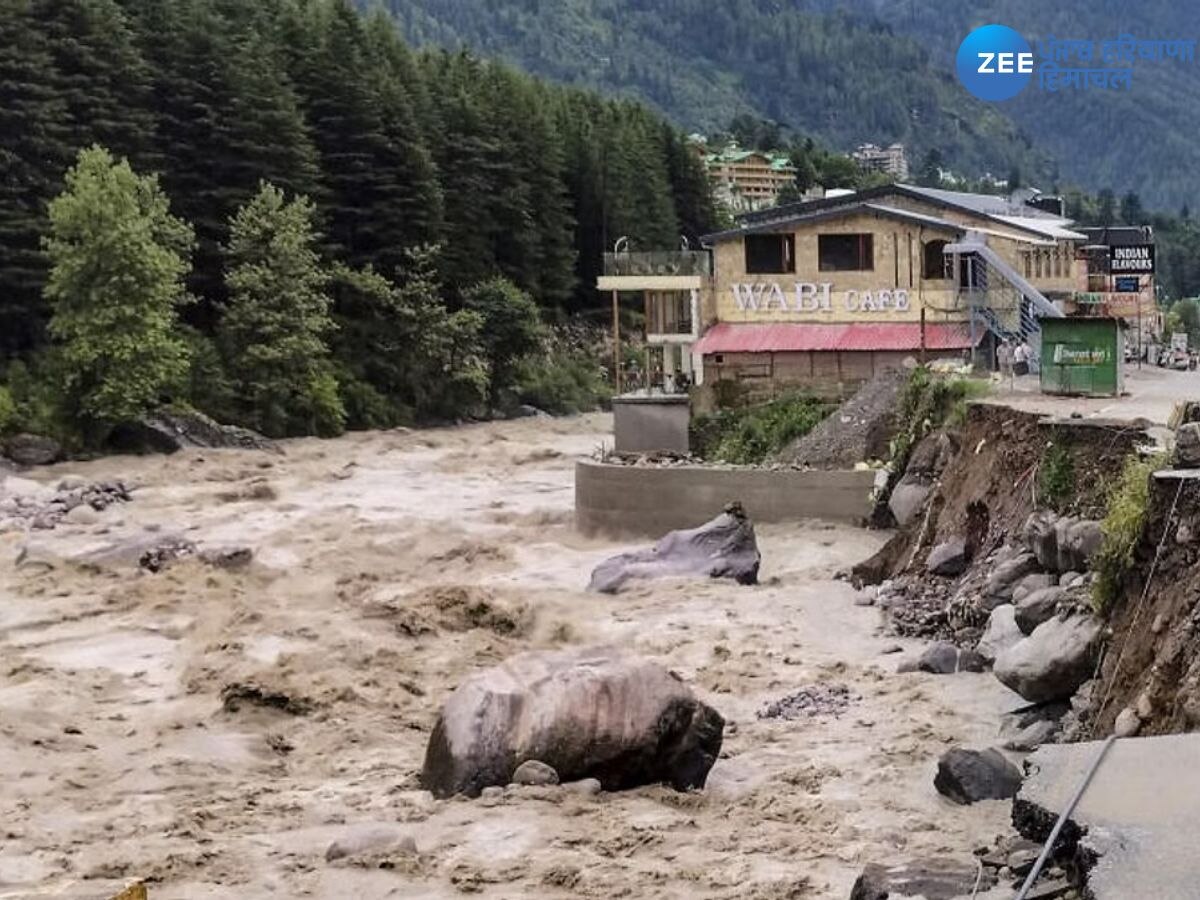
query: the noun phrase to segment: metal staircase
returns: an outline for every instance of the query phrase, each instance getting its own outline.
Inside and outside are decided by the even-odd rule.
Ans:
[[[958,289],[969,308],[973,334],[978,324],[1001,339],[1016,343],[1025,342],[1032,348],[1035,363],[1040,359],[1041,335],[1039,318],[1062,318],[1063,313],[998,254],[986,244],[982,236],[969,233],[963,242],[949,245],[945,249],[946,254],[957,257],[956,272],[961,272],[964,266],[969,267],[965,279],[967,286]]]

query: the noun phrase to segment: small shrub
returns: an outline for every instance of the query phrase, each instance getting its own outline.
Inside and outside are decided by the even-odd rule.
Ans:
[[[1051,443],[1047,447],[1042,457],[1039,469],[1039,493],[1043,500],[1053,509],[1060,512],[1066,508],[1075,492],[1075,473],[1074,458],[1065,445],[1058,443]]]
[[[554,415],[567,415],[596,409],[605,405],[611,399],[612,391],[606,377],[604,364],[600,358],[601,346],[584,335],[574,336],[561,331],[546,338],[540,351],[527,356],[516,365],[515,384],[511,392],[511,401],[516,404],[527,404]]]
[[[1143,530],[1148,510],[1150,478],[1153,472],[1165,463],[1166,455],[1160,454],[1149,458],[1131,457],[1126,463],[1119,478],[1108,495],[1103,526],[1104,539],[1093,565],[1096,575],[1093,590],[1093,605],[1099,613],[1107,613],[1119,596],[1126,577],[1134,561],[1134,554]]]
[[[692,430],[694,448],[701,457],[737,464],[756,464],[762,462],[814,428],[831,411],[831,404],[804,394],[795,394],[782,397],[764,404],[720,411],[712,415],[697,417]]]

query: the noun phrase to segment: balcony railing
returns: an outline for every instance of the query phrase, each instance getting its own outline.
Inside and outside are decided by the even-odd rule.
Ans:
[[[711,259],[709,253],[702,251],[659,251],[655,252],[604,253],[604,275],[609,276],[708,276],[711,271]]]

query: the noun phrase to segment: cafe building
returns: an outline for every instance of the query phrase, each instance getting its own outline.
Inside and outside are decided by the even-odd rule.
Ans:
[[[712,390],[723,382],[734,382],[744,391],[768,395],[795,388],[841,397],[885,369],[896,368],[910,358],[927,362],[947,358],[991,367],[998,341],[1026,342],[1037,353],[1041,318],[1063,316],[1065,303],[1084,285],[1087,264],[1080,251],[1087,239],[1052,204],[1032,205],[1027,200],[894,184],[847,195],[779,207],[741,217],[736,227],[704,238],[712,256],[712,275],[698,292],[698,339],[689,345],[694,383]]]

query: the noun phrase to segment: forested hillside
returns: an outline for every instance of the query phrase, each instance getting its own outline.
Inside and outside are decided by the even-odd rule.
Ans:
[[[861,142],[905,142],[915,163],[930,149],[938,148],[949,166],[975,176],[987,170],[1002,176],[1015,166],[1030,176],[1053,176],[1051,162],[1005,117],[1003,108],[973,100],[956,82],[952,70],[935,62],[924,41],[902,36],[884,24],[798,10],[795,3],[757,0],[382,0],[411,40],[445,46],[467,46],[485,54],[505,56],[527,70],[565,83],[584,84],[649,101],[685,127],[707,132],[724,128],[737,113],[754,112],[844,151]]]
[[[748,111],[778,121],[844,151],[863,141],[906,143],[914,167],[934,148],[949,168],[973,178],[988,170],[1003,178],[1016,166],[1026,180],[1047,189],[1070,182],[1092,190],[1137,191],[1151,207],[1177,209],[1183,201],[1200,208],[1200,144],[1192,138],[1200,105],[1200,62],[1138,63],[1131,92],[1045,94],[1031,90],[1008,104],[986,104],[972,99],[954,77],[953,54],[971,28],[993,22],[1010,24],[1032,40],[1047,34],[1102,41],[1125,31],[1149,38],[1200,38],[1194,5],[1167,0],[1044,3],[1037,0],[787,0],[384,0],[411,39],[448,46],[464,45],[512,59],[526,69],[567,83],[586,84],[648,100],[686,127],[708,131],[724,127],[736,113]]]
[[[411,53],[386,14],[361,15],[348,0],[0,0],[0,348],[0,364],[15,398],[0,395],[0,429],[49,412],[104,421],[132,412],[127,403],[95,406],[103,392],[119,391],[90,344],[120,338],[113,324],[123,316],[164,316],[143,338],[163,351],[138,396],[191,400],[210,411],[278,434],[456,415],[496,402],[522,373],[533,381],[556,373],[532,372],[552,324],[585,310],[602,251],[621,234],[644,246],[674,246],[717,225],[703,169],[675,129],[641,105],[537,81],[510,68],[450,52]],[[133,297],[97,269],[127,252],[146,296]],[[323,362],[293,370],[305,385],[289,389],[289,369],[307,355]],[[37,395],[33,384],[64,384],[71,397]],[[51,207],[78,159],[70,191]],[[92,144],[109,151],[77,157]],[[138,253],[157,262],[144,273]],[[328,416],[313,418],[318,398]]]

